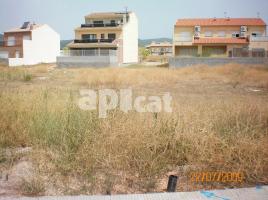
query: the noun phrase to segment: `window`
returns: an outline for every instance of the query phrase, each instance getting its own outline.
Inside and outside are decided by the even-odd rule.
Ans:
[[[178,37],[177,41],[186,42],[192,41],[193,40],[191,32],[180,32],[178,36]]]
[[[93,21],[93,24],[103,24],[103,21]]]
[[[101,34],[101,39],[105,39],[105,34]]]
[[[104,22],[102,21],[93,21],[94,27],[103,27],[104,26]]]
[[[218,37],[225,37],[225,32],[224,31],[220,31],[218,34]]]
[[[92,40],[97,39],[97,35],[95,34],[83,34],[82,36],[82,40]]]
[[[201,31],[201,27],[199,26],[195,26],[194,30],[196,31],[194,32],[200,32]]]
[[[252,37],[261,37],[263,35],[259,32],[254,32],[250,35],[252,35]]]
[[[111,20],[111,24],[115,24],[115,20]]]
[[[239,38],[240,37],[240,33],[238,32],[233,32],[232,35],[233,38]]]
[[[116,34],[112,33],[109,33],[108,35],[108,39],[112,39],[115,40],[116,38]]]
[[[207,31],[209,32],[205,32],[205,37],[212,37],[213,35],[211,31]]]
[[[7,46],[15,46],[15,37],[13,36],[8,36],[8,39]]]

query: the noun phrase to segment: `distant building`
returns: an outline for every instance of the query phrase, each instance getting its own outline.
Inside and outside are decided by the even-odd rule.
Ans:
[[[146,50],[147,49],[150,51],[151,55],[157,56],[162,55],[168,56],[172,56],[172,49],[173,45],[169,42],[159,42],[161,43],[152,42],[150,45],[146,46]]]
[[[41,25],[28,22],[25,22],[22,27],[17,28],[4,32],[3,40],[0,43],[0,59],[5,61],[9,66],[32,65],[40,63],[51,63],[56,62],[56,58],[60,53],[60,38],[59,34],[55,32],[52,28],[47,25]]]
[[[65,57],[58,58],[60,66],[62,63],[69,64],[73,62],[74,65],[114,65],[118,64],[119,65],[127,63],[138,63],[138,20],[135,13],[126,11],[119,13],[114,12],[94,13],[85,16],[85,24],[81,24],[81,26],[75,29],[75,40],[67,45],[70,51],[63,52]]]
[[[173,50],[173,56],[211,56],[234,57],[263,57],[267,55],[268,47],[268,39],[266,31],[266,24],[261,18],[212,18],[208,19],[178,19],[174,27]]]

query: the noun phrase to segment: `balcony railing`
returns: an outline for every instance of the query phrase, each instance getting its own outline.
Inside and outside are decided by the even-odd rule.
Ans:
[[[81,24],[81,28],[88,28],[103,27],[116,27],[121,25],[117,23],[101,23],[99,24]]]
[[[61,52],[61,56],[117,56],[117,50],[105,49],[82,49],[80,50],[62,50]]]
[[[183,36],[185,37],[180,36],[182,37],[178,36],[176,37],[175,38],[175,42],[192,42],[193,41],[193,37],[187,37]]]
[[[268,42],[268,36],[259,36],[255,37],[251,36],[250,39],[250,41],[255,42]]]
[[[116,39],[76,39],[75,38],[74,43],[111,43]]]

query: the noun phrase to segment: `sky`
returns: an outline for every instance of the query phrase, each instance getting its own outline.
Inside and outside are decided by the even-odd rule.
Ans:
[[[258,15],[268,23],[268,0],[186,0],[1,0],[0,7],[0,33],[12,28],[21,26],[24,21],[31,21],[37,23],[50,25],[54,29],[61,35],[61,39],[74,39],[74,29],[84,22],[84,16],[92,12],[123,11],[127,6],[129,11],[134,11],[138,17],[139,21],[139,38],[143,39],[147,39],[165,37],[172,38],[173,27],[177,18],[203,18],[224,17],[224,12],[226,12],[228,17],[257,17]]]

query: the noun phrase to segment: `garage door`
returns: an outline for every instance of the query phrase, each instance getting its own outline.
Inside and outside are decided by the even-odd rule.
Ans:
[[[8,58],[8,52],[2,51],[0,51],[0,58]]]
[[[216,55],[214,56],[226,55],[227,48],[225,47],[227,46],[204,46],[202,52],[204,57],[205,56],[212,56]]]
[[[185,55],[185,57],[190,56],[197,56],[198,50],[197,46],[192,46],[194,47],[190,46],[192,47],[176,47],[175,50],[175,54],[176,56],[180,56],[184,57]]]

